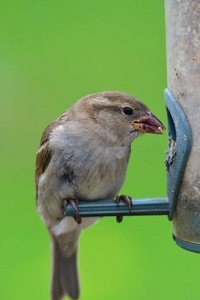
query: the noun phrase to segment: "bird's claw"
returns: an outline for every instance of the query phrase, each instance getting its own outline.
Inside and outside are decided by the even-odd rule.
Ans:
[[[64,212],[66,208],[69,203],[71,204],[74,210],[75,215],[74,217],[75,221],[79,224],[81,224],[82,220],[78,210],[78,200],[76,199],[64,199],[63,202],[64,208]]]
[[[117,196],[116,199],[117,204],[119,207],[120,201],[124,201],[127,204],[129,212],[129,215],[131,215],[132,201],[132,197],[130,196],[124,195],[120,195],[122,196]],[[118,223],[122,222],[123,218],[123,216],[117,216],[116,220],[117,220]]]
[[[116,219],[117,222],[120,223],[122,222],[123,218],[123,216],[117,216]]]
[[[127,205],[129,210],[129,215],[131,212],[132,204],[132,200],[131,196],[124,195],[118,196],[117,195],[116,200],[117,204],[119,207],[120,201],[124,201]]]

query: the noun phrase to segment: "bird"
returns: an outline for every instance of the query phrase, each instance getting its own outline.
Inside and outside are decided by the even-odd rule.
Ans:
[[[44,130],[36,157],[35,178],[36,200],[37,211],[49,231],[51,242],[51,300],[59,300],[66,296],[74,300],[79,298],[80,288],[77,257],[79,238],[81,231],[94,224],[98,219],[97,217],[81,218],[78,211],[78,202],[82,200],[107,200],[116,198],[117,203],[124,200],[131,209],[131,197],[125,195],[117,196],[124,182],[131,151],[131,144],[135,138],[145,133],[162,134],[165,127],[143,102],[125,92],[107,91],[88,95],[79,100],[54,121]],[[75,218],[64,215],[65,208],[70,202],[77,216]]]

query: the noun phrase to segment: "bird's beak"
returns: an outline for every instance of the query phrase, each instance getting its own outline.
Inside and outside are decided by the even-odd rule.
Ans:
[[[158,134],[162,134],[165,128],[163,124],[159,121],[157,117],[155,116],[150,112],[149,111],[149,115],[146,117],[140,118],[142,119],[132,121],[131,123],[135,126],[136,130],[148,133]]]

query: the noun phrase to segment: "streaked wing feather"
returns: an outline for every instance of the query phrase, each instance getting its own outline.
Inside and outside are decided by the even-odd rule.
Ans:
[[[44,173],[48,166],[50,162],[53,155],[53,151],[50,149],[49,148],[49,136],[53,129],[62,124],[66,121],[65,116],[66,116],[66,112],[62,115],[56,120],[49,124],[43,133],[40,143],[36,158],[35,177],[35,185],[36,195],[36,199],[37,201],[38,191],[38,179],[40,175]]]

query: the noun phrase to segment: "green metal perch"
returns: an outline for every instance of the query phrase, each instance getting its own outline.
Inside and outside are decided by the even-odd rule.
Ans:
[[[79,201],[78,209],[81,217],[91,217],[114,216],[123,216],[136,215],[134,216],[141,215],[169,215],[169,202],[168,198],[142,198],[140,199],[132,199],[132,208],[130,214],[128,208],[127,203],[121,202],[118,206],[115,200],[108,200],[86,201]],[[68,204],[65,211],[65,216],[75,216],[74,210],[71,204]]]

